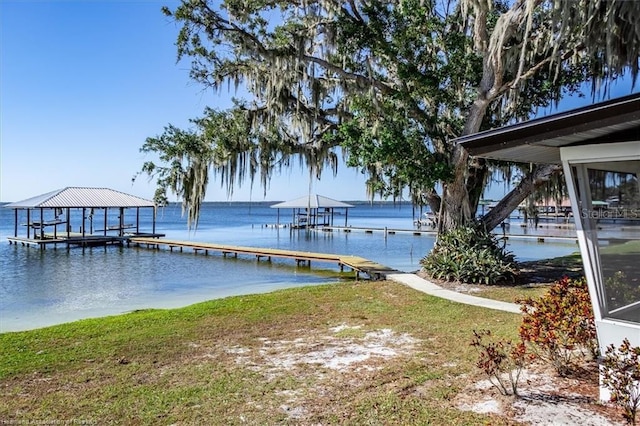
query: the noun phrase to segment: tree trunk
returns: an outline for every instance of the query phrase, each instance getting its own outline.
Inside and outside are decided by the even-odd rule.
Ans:
[[[467,178],[467,189],[469,200],[470,210],[473,216],[477,211],[480,200],[483,194],[488,173],[488,167],[484,158],[476,157],[470,159],[469,171],[469,175]]]
[[[561,172],[563,166],[555,164],[539,165],[529,174],[491,210],[491,211],[481,218],[481,223],[490,231],[502,223],[518,206],[524,200],[538,187],[542,185],[546,182],[555,174]]]
[[[443,206],[440,221],[439,231],[447,231],[468,223],[475,217],[475,210],[473,206],[477,206],[480,195],[477,185],[482,185],[486,166],[484,160],[470,161],[468,153],[458,144],[454,149],[453,161],[454,167],[454,177],[452,181],[444,186],[442,200]],[[486,92],[482,91],[470,109],[466,121],[463,135],[476,133],[479,129],[490,101],[486,96]],[[487,80],[481,84],[490,84]],[[470,189],[473,194],[470,198]]]
[[[429,207],[432,213],[437,214],[440,210],[441,201],[441,197],[437,194],[433,187],[431,190],[422,194],[424,199]]]
[[[467,152],[459,145],[455,147],[455,161],[454,178],[451,182],[444,185],[443,192],[441,211],[438,228],[439,232],[445,232],[456,228],[469,222],[472,218],[469,203],[469,199],[466,184],[469,156]]]

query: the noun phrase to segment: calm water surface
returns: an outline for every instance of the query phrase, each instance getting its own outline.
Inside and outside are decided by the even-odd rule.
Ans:
[[[283,288],[336,282],[339,278],[337,265],[317,263],[310,268],[298,267],[291,261],[258,262],[252,257],[226,258],[216,255],[207,256],[130,247],[64,248],[42,250],[8,244],[6,237],[13,234],[13,210],[0,207],[0,332],[30,329],[85,318],[109,315],[147,308],[173,308],[219,297],[265,292]],[[156,230],[166,234],[167,238],[250,246],[357,255],[406,272],[413,272],[420,268],[419,261],[433,246],[434,238],[430,235],[415,236],[410,232],[385,236],[384,232],[344,232],[298,231],[270,226],[277,222],[277,211],[268,207],[271,203],[205,203],[197,232],[189,232],[178,205],[171,205],[159,211]],[[348,214],[348,225],[355,227],[413,229],[414,213],[410,205],[386,203],[358,203]],[[579,250],[575,242],[544,242],[514,238],[509,240],[508,247],[520,261],[565,255]],[[528,233],[535,235],[539,233],[570,237],[576,236],[573,230],[549,228]],[[515,219],[511,226],[511,233],[525,233]],[[280,223],[290,222],[289,211],[281,210]],[[150,230],[151,217],[142,216],[142,221]],[[336,217],[335,225],[344,225],[344,217]]]

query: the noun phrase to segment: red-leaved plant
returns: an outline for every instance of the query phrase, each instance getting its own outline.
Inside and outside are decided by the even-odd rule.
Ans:
[[[617,350],[614,345],[608,346],[604,355],[602,365],[602,384],[611,390],[611,401],[620,406],[624,409],[624,418],[631,424],[636,425],[636,414],[639,407],[640,409],[640,347],[631,347],[629,340],[625,338],[620,347]]]
[[[565,376],[571,371],[574,358],[579,355],[585,356],[585,350],[592,356],[597,356],[598,350],[593,311],[585,280],[574,280],[564,277],[553,285],[548,292],[538,299],[526,298],[518,300],[524,315],[519,331],[522,341],[527,343],[535,355],[551,364],[560,376]]]
[[[476,364],[488,377],[492,385],[497,388],[502,395],[518,395],[518,384],[521,373],[525,366],[527,359],[526,348],[523,342],[516,343],[499,341],[487,341],[486,338],[491,338],[491,332],[487,330],[474,331],[474,336],[470,346],[476,347],[479,351],[479,358]]]

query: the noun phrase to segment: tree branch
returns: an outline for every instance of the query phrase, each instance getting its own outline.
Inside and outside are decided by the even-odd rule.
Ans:
[[[554,174],[561,172],[563,166],[556,164],[539,165],[528,175],[488,213],[480,219],[488,231],[494,229],[513,211],[537,188],[548,182]]]

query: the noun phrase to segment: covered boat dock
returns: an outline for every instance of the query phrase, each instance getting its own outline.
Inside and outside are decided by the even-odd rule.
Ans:
[[[344,226],[347,227],[348,215],[348,209],[354,207],[353,205],[319,195],[311,194],[292,200],[272,205],[271,208],[278,208],[277,220],[277,224],[280,225],[280,209],[292,209],[292,217],[291,228],[312,228],[322,226],[333,226],[336,215],[344,214]]]
[[[161,237],[165,235],[156,233],[156,207],[153,201],[107,188],[67,187],[3,206],[14,210],[14,235],[8,237],[9,243],[33,246],[45,248],[49,245],[84,246],[119,244],[133,236]],[[151,214],[151,229],[144,231],[141,227],[141,209],[146,214]]]

